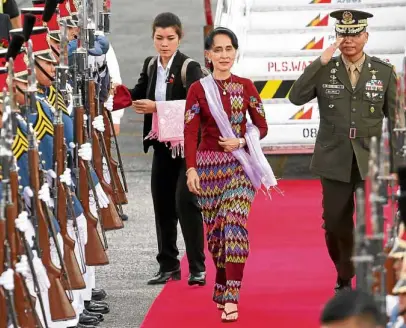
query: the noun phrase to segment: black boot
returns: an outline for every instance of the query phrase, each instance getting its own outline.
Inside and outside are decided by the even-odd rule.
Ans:
[[[108,304],[106,302],[98,301],[84,301],[85,309],[91,312],[98,313],[106,314],[110,312]]]
[[[94,326],[99,325],[100,322],[99,321],[96,317],[92,316],[89,316],[82,313],[82,314],[79,315],[79,323],[86,326],[90,325]]]
[[[104,289],[92,289],[92,300],[96,301],[100,301],[105,299],[107,296],[107,294]]]
[[[179,268],[178,270],[166,272],[158,272],[154,277],[150,279],[147,283],[149,285],[165,284],[167,281],[172,280],[180,280],[181,278],[181,272]]]
[[[345,280],[338,277],[337,280],[336,285],[334,289],[336,294],[343,292],[352,290],[351,281],[351,279]]]
[[[189,275],[188,284],[188,285],[192,286],[195,285],[204,286],[206,283],[206,272],[201,272],[197,273],[192,273]]]
[[[82,313],[88,316],[93,316],[97,318],[99,322],[103,322],[104,321],[104,317],[103,314],[99,313],[91,312],[85,309]]]

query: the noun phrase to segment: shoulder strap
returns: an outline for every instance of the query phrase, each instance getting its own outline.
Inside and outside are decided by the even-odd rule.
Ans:
[[[147,71],[147,76],[150,77],[151,73],[152,67],[155,63],[157,59],[157,56],[153,56],[150,60],[148,64]]]
[[[187,58],[184,62],[181,69],[181,78],[183,86],[186,90],[186,79],[187,67],[190,62],[194,61],[193,59],[189,58]]]

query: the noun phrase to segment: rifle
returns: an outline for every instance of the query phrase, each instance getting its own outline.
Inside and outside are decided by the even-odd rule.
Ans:
[[[0,263],[3,267],[4,271],[12,270],[14,283],[13,289],[9,290],[3,288],[8,315],[8,320],[10,321],[14,328],[19,328],[19,323],[17,317],[17,313],[15,305],[15,292],[14,294],[15,286],[15,276],[13,262],[16,256],[15,249],[15,239],[13,221],[15,218],[9,216],[13,214],[12,204],[10,204],[11,195],[9,181],[9,176],[11,160],[13,154],[11,148],[12,140],[12,136],[6,135],[6,128],[3,126],[0,136],[0,155],[2,179],[2,196],[0,202],[0,220],[3,221],[1,225],[4,230],[2,234],[2,243],[0,246],[3,250],[3,258]],[[11,111],[9,108],[6,112],[9,114]]]
[[[104,211],[106,213],[107,219],[104,224],[106,230],[114,230],[121,229],[124,227],[123,223],[118,214],[118,212],[112,199],[112,195],[114,195],[114,192],[110,185],[105,181],[103,174],[102,152],[101,150],[100,143],[103,145],[104,140],[102,135],[99,136],[95,129],[92,129],[91,134],[92,135],[93,165],[104,191],[105,191],[108,198],[109,202],[108,208],[101,209],[103,217],[105,217],[103,213]],[[95,104],[94,99],[96,98],[95,89],[95,85],[93,81],[88,81],[88,93],[85,93],[88,95],[89,109],[90,118],[94,120],[95,114]]]
[[[5,122],[0,134],[0,141],[4,150],[2,158],[2,175],[3,193],[6,203],[5,207],[7,230],[7,237],[10,250],[10,262],[14,272],[14,282],[15,306],[18,322],[22,328],[32,328],[39,327],[40,321],[38,317],[26,283],[24,277],[15,271],[17,261],[17,257],[19,253],[18,248],[18,238],[16,232],[15,220],[18,215],[18,204],[14,197],[18,190],[12,188],[11,177],[11,172],[14,165],[12,149],[13,138],[12,119],[11,109],[9,105],[10,99],[4,93],[3,110],[7,116],[7,121]],[[31,275],[35,276],[35,272]]]
[[[62,237],[64,242],[64,259],[72,289],[76,290],[86,288],[86,284],[79,266],[79,264],[74,252],[75,248],[75,240],[70,237],[67,230],[67,222],[68,218],[67,213],[67,206],[72,206],[72,202],[67,203],[67,194],[71,191],[60,181],[59,177],[63,174],[65,167],[65,161],[66,151],[64,147],[64,126],[62,118],[63,114],[58,103],[58,82],[60,77],[62,82],[67,80],[62,76],[66,76],[64,71],[69,67],[64,67],[60,61],[60,66],[56,67],[57,76],[55,89],[56,95],[56,110],[53,124],[54,128],[54,169],[57,176],[55,180],[56,187],[55,204],[55,212],[60,224]],[[60,21],[62,31],[66,31],[66,22],[62,20]],[[68,289],[66,280],[62,282],[66,290]],[[64,53],[63,49],[60,54]]]
[[[128,192],[125,175],[123,168],[120,152],[114,128],[112,121],[111,113],[107,110],[102,110],[102,113],[106,129],[104,133],[104,137],[106,146],[106,162],[108,159],[110,167],[111,180],[114,180],[114,183],[117,187],[117,196],[116,201],[121,204],[129,204],[126,196],[126,192]],[[114,143],[117,155],[119,162],[114,159],[111,154],[111,146],[112,142],[111,139],[112,135],[114,139]],[[119,167],[124,184],[124,188],[118,173]]]
[[[352,259],[354,263],[356,276],[356,288],[364,291],[369,292],[371,288],[372,281],[369,275],[374,258],[370,253],[370,244],[366,234],[365,200],[365,193],[363,188],[357,188],[356,193],[356,227],[354,245],[354,255]]]
[[[105,265],[109,263],[105,249],[107,249],[107,239],[105,234],[104,221],[106,219],[101,212],[98,202],[96,198],[96,206],[98,218],[94,217],[90,209],[89,196],[89,186],[93,192],[95,198],[97,197],[93,180],[90,173],[90,166],[88,162],[83,160],[79,157],[77,152],[82,144],[88,142],[85,139],[85,119],[84,121],[85,110],[83,106],[82,82],[83,80],[82,75],[86,66],[86,49],[83,48],[83,40],[84,30],[81,30],[80,39],[80,44],[74,54],[74,63],[72,67],[73,85],[73,99],[75,130],[75,159],[76,165],[75,172],[76,178],[77,196],[82,205],[87,222],[88,238],[85,248],[85,255],[87,266]],[[82,9],[79,13],[79,18],[83,27],[84,23],[84,4],[82,3]],[[101,232],[103,236],[104,246],[103,245],[98,230],[98,223],[100,223]]]
[[[104,226],[106,230],[111,230],[122,229],[124,226],[122,221],[119,216],[116,208],[112,198],[113,190],[109,184],[105,180],[103,174],[103,168],[101,147],[99,142],[104,142],[103,136],[100,140],[96,130],[92,129],[91,134],[93,157],[93,164],[101,185],[106,193],[109,203],[108,208],[102,208],[101,210],[103,217],[107,219],[104,222]],[[95,86],[92,81],[88,81],[88,90],[89,112],[91,120],[95,117],[95,105],[94,101],[95,97]],[[90,124],[87,126],[90,127]]]
[[[110,188],[109,190],[103,189],[110,194],[113,198],[116,205],[116,208],[120,216],[123,216],[123,212],[121,204],[128,203],[124,190],[118,190],[118,184],[121,188],[121,182],[118,176],[117,171],[113,172],[111,161],[111,157],[108,153],[104,134],[102,132],[96,131],[97,137],[99,141],[100,146],[102,163],[101,167],[96,166],[96,173],[104,178],[103,171],[103,159],[105,159],[110,177],[110,181],[111,185],[106,183]],[[92,102],[90,105],[90,114],[93,120],[95,116],[95,111],[100,116],[104,118],[103,113],[103,107],[101,103],[99,98],[100,92],[100,83],[91,82],[95,86],[96,98],[96,109],[92,108]],[[109,125],[107,125],[107,129],[105,131],[109,129]]]
[[[1,216],[0,214],[0,274],[2,274],[4,270],[4,268],[3,264],[5,261],[4,245],[6,240],[6,221],[2,214]],[[6,314],[7,312],[7,305],[5,296],[3,288],[0,287],[0,313]],[[1,317],[0,315],[0,328],[7,328],[8,326],[8,322],[7,317],[6,315],[2,315]]]
[[[38,192],[40,188],[39,165],[39,157],[36,138],[31,124],[28,125],[28,140],[29,146],[28,150],[29,172],[30,187],[33,192],[32,205],[38,217],[39,243],[43,253],[42,256],[42,262],[47,271],[48,276],[50,283],[50,287],[48,292],[51,317],[53,321],[74,319],[76,316],[75,312],[67,296],[61,281],[62,275],[61,270],[52,263],[51,256],[51,251],[49,243],[49,234],[46,219],[40,199],[38,197]],[[59,245],[55,235],[55,231],[50,218],[48,217],[51,230],[58,253],[60,255]],[[63,261],[61,261],[61,266],[63,269]]]
[[[107,118],[109,122],[110,128],[108,131],[112,133],[114,140],[113,142],[107,142],[107,145],[111,145],[108,147],[108,151],[111,159],[112,159],[111,164],[114,170],[117,172],[117,165],[120,170],[121,175],[125,193],[128,193],[128,188],[121,155],[115,130],[112,118],[112,115],[110,111],[106,110],[105,113],[107,114]],[[116,145],[115,146],[117,157],[118,163],[115,161],[111,155],[110,149],[112,144]],[[107,134],[105,134],[106,138],[106,142],[108,138],[109,138]],[[123,188],[122,184],[121,186],[121,190]],[[120,182],[120,179],[116,180]]]
[[[378,149],[379,149],[376,137],[372,137],[370,149],[369,175],[371,190],[369,197],[371,209],[372,230],[372,234],[370,237],[372,252],[374,255],[374,260],[372,272],[374,278],[373,291],[374,297],[381,313],[386,313],[386,278],[385,265],[386,255],[383,249],[384,235],[384,222],[383,205],[385,202],[385,196],[380,195],[380,184],[378,178],[379,169],[378,166]]]

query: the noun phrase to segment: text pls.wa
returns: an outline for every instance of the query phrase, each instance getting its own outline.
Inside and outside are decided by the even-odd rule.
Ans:
[[[268,72],[297,72],[304,71],[305,68],[313,62],[311,61],[284,61],[280,62],[268,62]]]

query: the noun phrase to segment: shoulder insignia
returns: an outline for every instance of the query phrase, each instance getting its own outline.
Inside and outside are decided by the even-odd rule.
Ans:
[[[47,134],[53,137],[54,133],[53,125],[50,119],[46,114],[43,109],[40,101],[37,101],[37,108],[38,116],[34,126],[34,130],[37,132],[37,136],[38,140],[42,140],[45,135]]]
[[[17,127],[17,132],[13,142],[12,147],[13,154],[17,160],[26,152],[28,151],[28,141],[26,137],[19,127]]]
[[[390,63],[383,60],[377,57],[373,56],[372,58],[371,56],[371,60],[374,60],[372,61],[377,62],[384,65],[389,67],[389,68],[393,69],[394,66]]]
[[[51,86],[49,89],[48,100],[52,106],[56,109],[59,106],[66,115],[69,115],[62,93],[58,92],[58,105],[56,105],[56,90],[54,86]]]

